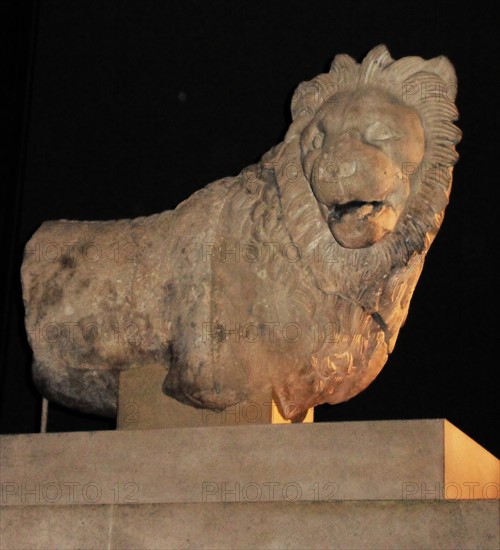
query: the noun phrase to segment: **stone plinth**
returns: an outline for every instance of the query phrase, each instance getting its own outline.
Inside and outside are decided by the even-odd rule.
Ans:
[[[332,502],[302,502],[218,503],[207,505],[197,503],[169,504],[11,507],[2,511],[2,547],[9,550],[33,548],[54,549],[159,549],[229,549],[297,550],[312,549],[378,549],[410,550],[425,549],[498,549],[498,503],[483,501],[427,501],[423,502],[393,501],[336,501]]]
[[[388,500],[434,498],[490,498],[495,495],[493,483],[498,483],[498,460],[446,420],[319,423],[307,425],[241,426],[44,434],[5,436],[2,441],[2,481],[35,488],[47,482],[57,484],[76,483],[79,488],[91,482],[102,488],[99,504],[132,503],[217,502],[222,497],[203,490],[204,484],[211,483],[220,489],[225,482],[229,492],[232,484],[263,483],[277,483],[280,489],[290,482],[301,489],[301,500],[317,500],[317,486],[334,500]],[[17,492],[4,484],[3,501],[10,505],[29,504],[52,504],[41,494]],[[127,485],[137,488],[133,501],[116,497],[116,490]],[[90,504],[85,495],[75,489],[71,504]],[[69,487],[53,504],[68,504]],[[287,500],[278,489],[272,500]]]
[[[238,426],[3,436],[1,445],[2,471],[2,548],[413,548],[498,548],[498,460],[445,420],[397,421]]]

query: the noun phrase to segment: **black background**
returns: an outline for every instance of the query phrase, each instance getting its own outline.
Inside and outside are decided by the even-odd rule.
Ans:
[[[42,221],[49,219],[108,219],[146,215],[175,207],[184,198],[216,178],[236,174],[281,140],[290,121],[289,104],[295,85],[327,70],[335,53],[348,53],[360,61],[373,46],[385,42],[395,59],[412,54],[430,58],[444,53],[454,63],[459,79],[458,105],[461,116],[458,123],[464,134],[450,202],[441,231],[431,248],[395,350],[382,372],[367,390],[343,405],[317,407],[317,420],[428,419],[445,417],[498,456],[499,450],[496,426],[498,387],[496,383],[496,258],[498,162],[498,64],[497,23],[492,12],[478,2],[469,5],[417,2],[251,2],[128,0],[50,0],[12,4],[10,30],[5,146],[10,164],[5,165],[3,229],[11,245],[4,247],[5,295],[2,338],[2,433],[21,433],[38,431],[41,399],[31,383],[30,351],[25,337],[19,273],[23,246]],[[48,431],[63,431],[113,428],[113,421],[90,417],[51,404]]]

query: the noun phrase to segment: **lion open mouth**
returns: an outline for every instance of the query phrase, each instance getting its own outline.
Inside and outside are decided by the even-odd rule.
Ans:
[[[333,235],[342,246],[349,248],[359,248],[370,246],[379,240],[387,233],[393,230],[397,221],[397,216],[391,205],[383,201],[366,201],[354,200],[344,203],[334,204],[328,212],[327,223]]]
[[[339,221],[346,215],[351,214],[355,215],[356,218],[360,219],[365,218],[380,211],[385,204],[381,201],[372,201],[368,202],[364,201],[350,201],[345,203],[333,205],[328,216],[328,223]]]

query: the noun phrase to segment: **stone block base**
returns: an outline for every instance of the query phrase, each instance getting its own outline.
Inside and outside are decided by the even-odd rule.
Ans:
[[[397,550],[438,549],[498,549],[498,503],[483,501],[420,501],[338,501],[334,502],[268,502],[156,504],[120,505],[10,507],[2,511],[2,548],[11,550],[42,549],[159,549],[261,549],[266,550],[303,549],[393,549]]]
[[[280,549],[330,548],[371,549],[486,549],[499,547],[499,461],[446,420],[406,421],[356,422],[134,430],[4,436],[1,441],[1,504],[0,547],[4,550],[42,548],[171,549],[175,548]]]

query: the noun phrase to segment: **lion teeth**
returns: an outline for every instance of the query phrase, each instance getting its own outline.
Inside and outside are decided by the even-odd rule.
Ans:
[[[357,209],[356,214],[358,218],[366,217],[367,216],[373,212],[374,208],[373,204],[366,204]]]
[[[381,201],[373,201],[369,202],[359,201],[351,201],[343,204],[334,205],[330,213],[328,222],[332,222],[335,220],[339,220],[347,214],[354,214],[359,219],[364,218],[376,211],[378,211],[382,208],[383,204]]]

